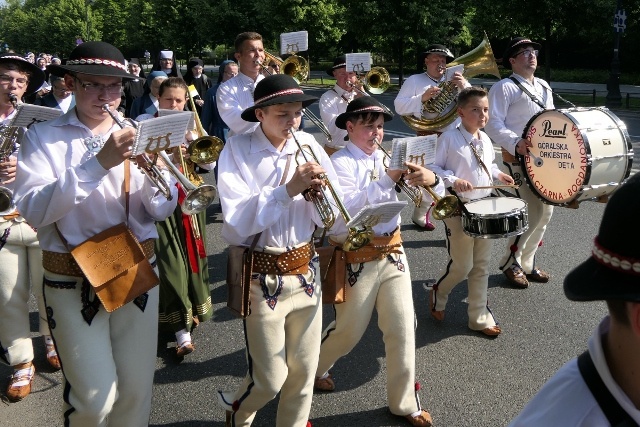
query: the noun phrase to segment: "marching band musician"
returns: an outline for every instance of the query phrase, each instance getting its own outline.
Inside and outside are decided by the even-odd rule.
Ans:
[[[418,118],[422,118],[422,111],[423,103],[437,96],[441,91],[439,86],[446,81],[446,65],[455,58],[448,48],[440,44],[434,44],[427,47],[422,56],[422,61],[426,70],[424,73],[412,75],[404,82],[394,102],[396,113],[402,115],[413,115]],[[414,209],[412,220],[414,224],[429,231],[435,230],[435,226],[430,220],[430,211],[433,204],[431,197],[423,192],[423,201],[420,207]],[[447,130],[456,128],[461,122],[458,117],[454,122],[443,128],[434,131],[418,132],[418,136],[428,135],[434,133],[438,135]],[[470,85],[460,72],[455,72],[451,80],[460,90]]]
[[[536,266],[535,257],[553,212],[553,206],[543,203],[524,182],[524,171],[515,155],[526,155],[531,142],[522,138],[522,133],[531,117],[544,109],[554,109],[552,91],[547,82],[534,76],[540,44],[523,37],[518,37],[511,40],[504,53],[502,63],[504,67],[513,70],[513,74],[493,85],[489,91],[490,117],[485,129],[490,138],[502,147],[503,163],[519,187],[516,191],[516,196],[527,201],[529,228],[524,233],[508,240],[507,252],[500,261],[500,268],[512,285],[521,288],[529,287],[529,281],[544,283],[549,281],[550,275]]]
[[[178,362],[195,350],[192,340],[191,332],[198,324],[211,318],[213,311],[209,286],[208,262],[205,249],[206,211],[190,216],[183,213],[178,205],[173,214],[163,221],[157,222],[158,237],[156,246],[160,283],[159,322],[160,330],[168,330],[174,333],[176,338],[176,356]],[[187,86],[183,78],[171,77],[162,82],[159,89],[159,109],[183,111],[187,101]],[[186,162],[189,158],[184,145],[174,149],[173,162],[182,167],[177,149],[182,151],[182,157]],[[185,195],[185,190],[179,185],[179,203]],[[186,139],[190,141],[194,139],[193,132],[188,130]],[[142,115],[137,118],[138,122],[154,116]],[[183,170],[183,174],[189,178],[189,174]]]
[[[13,367],[13,373],[6,391],[7,398],[13,402],[21,400],[30,393],[35,371],[33,364],[34,354],[30,331],[28,302],[31,287],[37,300],[39,313],[39,330],[44,338],[47,359],[52,368],[56,370],[60,369],[60,364],[48,326],[42,288],[43,271],[42,266],[42,256],[36,232],[16,210],[0,217],[0,299],[0,344],[2,361]],[[16,110],[8,95],[13,95],[18,102],[26,95],[36,92],[43,84],[45,77],[41,69],[21,57],[11,53],[0,54],[0,124],[7,126],[15,116]],[[11,128],[0,129],[0,151],[8,150],[11,156],[0,159],[0,186],[11,192],[4,193],[4,197],[16,192],[15,180],[18,148],[11,136]],[[23,133],[23,129],[16,129],[15,140]]]
[[[327,74],[334,77],[336,81],[335,85],[321,96],[319,103],[321,118],[327,127],[331,136],[331,144],[325,144],[325,149],[330,156],[341,148],[345,146],[348,139],[346,130],[338,128],[335,124],[336,118],[341,114],[346,112],[347,106],[353,99],[364,96],[364,90],[360,89],[362,92],[355,90],[355,85],[360,85],[355,72],[347,72],[346,67],[346,55],[342,55],[335,58],[333,66],[327,70]]]
[[[217,103],[219,114],[230,130],[230,135],[237,135],[254,131],[258,127],[257,123],[244,121],[241,116],[244,110],[252,106],[254,101],[254,91],[256,86],[264,77],[262,73],[263,68],[260,64],[265,61],[265,57],[262,36],[254,32],[243,32],[237,36],[234,43],[235,49],[234,56],[239,66],[239,72],[236,76],[221,84],[217,94]]]
[[[415,318],[408,261],[403,251],[400,227],[401,219],[399,213],[391,221],[375,225],[373,229],[375,236],[371,243],[355,251],[345,252],[347,281],[345,303],[334,305],[335,319],[324,331],[314,388],[321,391],[332,391],[336,388],[330,370],[337,360],[350,352],[361,339],[370,321],[374,308],[378,314],[378,323],[383,335],[387,365],[387,398],[391,412],[406,419],[411,425],[427,427],[432,425],[431,415],[421,407],[418,396],[419,384],[415,382]],[[382,141],[384,134],[384,123],[393,117],[374,97],[361,97],[348,104],[347,111],[336,118],[336,126],[347,131],[350,140],[345,147],[334,154],[331,159],[345,196],[344,204],[352,214],[371,204],[398,200],[394,185],[402,178],[403,170],[385,170],[383,154],[374,141]],[[409,163],[413,171],[405,176],[411,185],[437,185],[438,181],[434,173],[418,165]],[[331,237],[331,244],[341,245],[346,234],[338,234]],[[341,233],[338,228],[331,232]]]
[[[336,175],[326,154],[314,137],[301,131],[295,132],[295,137],[289,132],[299,126],[302,109],[318,99],[304,94],[292,76],[277,74],[264,78],[255,88],[255,104],[241,113],[244,120],[259,123],[254,132],[230,138],[222,151],[219,162],[219,190],[224,218],[222,237],[231,245],[246,246],[255,245],[253,272],[250,289],[250,312],[244,321],[247,359],[249,370],[241,386],[233,393],[218,391],[218,402],[227,410],[227,426],[250,426],[257,411],[280,393],[277,419],[270,424],[280,427],[307,427],[313,392],[314,376],[320,350],[320,337],[322,325],[321,300],[318,259],[313,246],[312,237],[315,228],[324,226],[313,203],[306,201],[302,193],[313,186],[316,191],[323,182],[317,175],[326,173],[332,182],[336,184]],[[297,142],[311,147],[320,164],[312,160],[296,167],[296,158],[302,159]],[[286,260],[296,259],[299,266],[280,267],[276,260],[283,255]]]
[[[115,112],[120,102],[123,80],[134,78],[126,69],[124,57],[120,51],[108,43],[93,41],[80,44],[72,51],[66,65],[50,66],[52,73],[64,76],[65,83],[76,94],[76,107],[57,119],[33,125],[25,134],[23,147],[19,152],[16,183],[18,207],[30,224],[36,227],[43,251],[44,293],[48,318],[65,378],[63,416],[65,426],[121,426],[140,427],[148,425],[151,406],[152,387],[156,358],[159,290],[155,287],[114,311],[106,312],[68,249],[128,219],[128,227],[141,244],[150,263],[154,265],[153,242],[157,235],[154,221],[161,221],[170,216],[176,207],[177,189],[171,184],[171,201],[134,165],[129,165],[130,179],[125,178],[125,160],[131,158],[135,132],[133,128],[120,129],[104,106]],[[176,183],[166,170],[161,175],[170,184]],[[128,199],[124,188],[126,181],[131,184]]]
[[[491,185],[494,179],[513,185],[513,179],[499,170],[494,161],[495,155],[491,141],[481,129],[486,125],[489,109],[487,93],[484,89],[471,87],[462,90],[458,96],[457,113],[462,122],[457,128],[446,131],[439,137],[436,152],[436,160],[432,166],[435,173],[442,177],[446,187],[452,187],[465,202],[490,196],[491,189],[477,189],[473,187]],[[491,239],[472,238],[464,233],[460,216],[455,215],[444,219],[447,239],[447,247],[450,258],[440,278],[429,293],[429,304],[432,317],[439,321],[444,320],[446,304],[451,291],[463,280],[468,279],[468,327],[489,336],[498,336],[501,331],[488,304],[488,288],[489,262],[491,255]]]

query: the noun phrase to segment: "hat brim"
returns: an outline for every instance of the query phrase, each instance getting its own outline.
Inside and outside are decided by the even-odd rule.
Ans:
[[[16,59],[4,57],[0,57],[0,64],[5,63],[10,63],[15,64],[23,69],[27,70],[31,75],[29,79],[29,83],[25,91],[25,95],[29,95],[36,92],[44,84],[45,80],[45,75],[44,71],[37,66],[25,60]]]
[[[515,52],[518,49],[522,47],[532,46],[536,50],[540,50],[542,46],[539,43],[531,41],[513,46],[507,50],[503,56],[502,63],[503,67],[507,69],[512,69],[511,64],[509,60]]]
[[[421,58],[420,63],[424,63],[424,61],[427,55],[432,54],[437,54],[445,57],[446,63],[447,64],[451,62],[455,59],[452,55],[448,55],[442,52],[424,52],[421,54]]]
[[[278,97],[250,107],[244,110],[241,114],[242,119],[248,122],[258,122],[255,112],[257,109],[267,107],[272,105],[276,105],[297,102],[301,102],[304,109],[318,100],[318,98],[310,95],[302,94],[292,94]]]
[[[600,263],[591,257],[570,272],[564,279],[564,291],[567,298],[574,301],[619,300],[636,301],[640,301],[640,290],[637,285],[640,279],[638,276],[611,269]]]
[[[340,68],[346,68],[346,65],[342,65],[338,66],[334,66],[326,70],[326,71],[329,76],[334,77],[334,71]]]
[[[130,80],[136,79],[137,77],[125,71],[109,66],[94,64],[96,65],[49,65],[48,70],[53,74],[62,77],[66,74],[74,74],[78,73],[95,76],[108,77],[115,77]]]
[[[346,130],[346,124],[352,117],[357,116],[363,114],[363,112],[346,112],[341,114],[336,118],[335,123],[336,126],[341,129]],[[374,114],[376,113],[383,114],[384,122],[392,121],[393,115],[383,111],[370,111]]]

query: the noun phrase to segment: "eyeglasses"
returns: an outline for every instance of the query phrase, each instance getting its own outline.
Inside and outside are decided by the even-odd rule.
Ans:
[[[20,88],[21,88],[25,87],[28,83],[30,81],[26,78],[21,77],[17,78],[14,78],[8,75],[0,75],[0,84],[6,85],[10,85],[11,83],[15,82],[16,86]]]
[[[110,85],[97,84],[93,83],[86,83],[82,81],[78,78],[74,77],[80,84],[83,89],[88,93],[93,94],[101,94],[104,90],[109,94],[113,95],[120,94],[123,88],[122,83],[118,83]]]
[[[525,58],[529,58],[532,54],[533,55],[536,57],[538,57],[539,51],[537,50],[524,50],[514,55],[513,58],[515,58],[520,55],[522,54]]]

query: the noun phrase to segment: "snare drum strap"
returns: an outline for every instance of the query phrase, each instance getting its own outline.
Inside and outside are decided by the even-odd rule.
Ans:
[[[528,90],[519,80],[512,76],[508,78],[510,78],[524,93],[530,97],[532,101],[542,108],[543,110],[547,109],[546,105],[537,97]]]

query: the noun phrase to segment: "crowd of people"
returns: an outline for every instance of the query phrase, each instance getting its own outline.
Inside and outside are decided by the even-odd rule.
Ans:
[[[337,82],[319,98],[306,94],[295,79],[280,72],[279,58],[267,59],[260,33],[244,32],[235,37],[234,58],[219,65],[217,83],[204,74],[203,60],[192,57],[183,76],[172,50],[161,50],[146,76],[137,58],[126,59],[116,47],[104,42],[79,43],[64,64],[50,57],[7,53],[0,55],[0,150],[0,183],[15,204],[0,219],[0,306],[0,358],[14,369],[5,394],[11,402],[28,397],[35,374],[27,304],[31,291],[37,298],[48,363],[65,377],[62,418],[68,426],[148,426],[159,329],[175,334],[177,362],[196,350],[191,332],[213,315],[205,241],[205,211],[190,215],[181,208],[186,189],[162,163],[169,161],[198,186],[198,173],[213,169],[215,164],[192,161],[187,147],[199,136],[197,128],[187,130],[182,144],[158,161],[159,173],[169,185],[169,194],[131,163],[148,161],[131,153],[136,131],[124,118],[140,122],[160,116],[163,110],[190,111],[208,134],[218,137],[225,145],[215,165],[223,222],[221,236],[229,246],[250,247],[253,261],[248,293],[250,311],[243,321],[248,370],[236,389],[216,392],[228,426],[249,426],[260,409],[280,394],[275,426],[308,426],[313,392],[332,392],[341,385],[330,369],[360,341],[376,309],[387,361],[387,400],[390,411],[409,426],[437,425],[421,403],[415,369],[415,317],[410,269],[400,231],[400,213],[360,230],[356,240],[342,211],[332,208],[336,221],[328,225],[317,206],[329,184],[350,215],[375,204],[399,201],[399,181],[421,191],[423,202],[415,207],[411,220],[421,229],[432,230],[430,193],[455,195],[462,204],[489,197],[493,183],[523,184],[524,172],[517,155],[526,155],[531,142],[521,136],[530,117],[554,105],[550,86],[534,76],[540,45],[524,36],[512,39],[504,53],[501,64],[514,73],[487,90],[471,86],[461,72],[446,76],[446,64],[455,58],[441,43],[428,46],[422,54],[425,71],[404,81],[394,103],[396,114],[423,117],[423,105],[441,94],[445,80],[456,86],[455,121],[416,136],[437,135],[436,161],[427,167],[410,161],[392,169],[379,145],[393,113],[365,90],[355,73],[347,71],[345,55],[337,56],[327,71]],[[640,214],[636,196],[640,178],[634,177],[619,189],[607,206],[591,258],[565,278],[565,292],[570,300],[606,300],[611,314],[595,331],[586,354],[566,365],[534,398],[512,425],[613,425],[620,420],[640,424],[640,383],[621,367],[638,365],[634,352],[640,348],[640,292],[637,288],[640,254],[638,247],[621,240],[620,215]],[[444,322],[448,295],[461,281],[468,279],[468,328],[494,338],[503,332],[487,302],[491,240],[470,238],[463,230],[459,210],[443,220],[449,261],[428,294],[430,316]],[[109,309],[76,254],[83,244],[124,223],[136,242],[141,263],[156,273],[145,288],[115,309]],[[534,261],[553,211],[524,184],[515,193],[528,203],[529,229],[507,241],[500,267],[508,283],[520,289],[551,278]],[[334,320],[322,331],[322,287],[316,237],[323,228],[330,246],[344,250],[344,302],[333,305]],[[23,128],[10,126],[23,101],[61,110],[60,117]],[[325,144],[301,129],[305,108],[317,101],[328,136]],[[502,148],[503,170],[496,163],[492,140]]]

